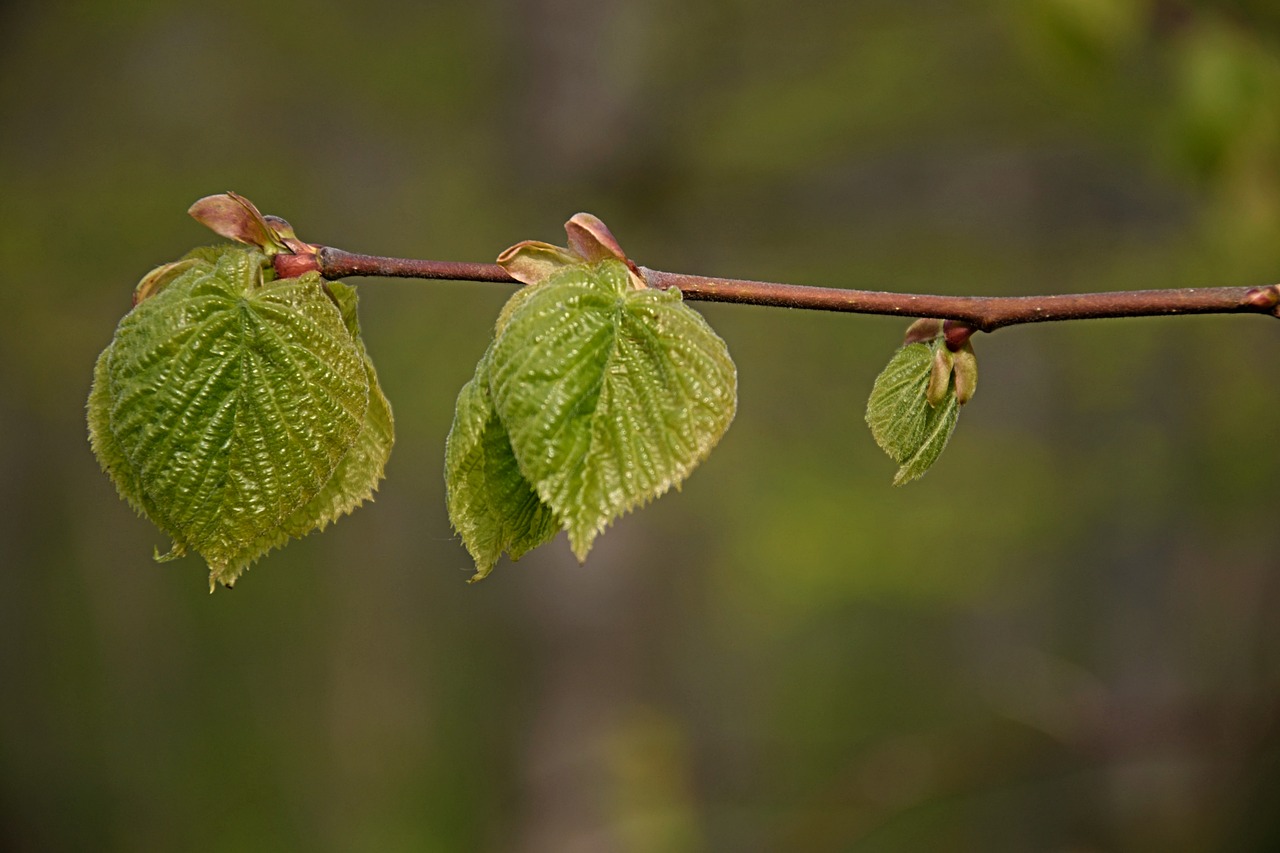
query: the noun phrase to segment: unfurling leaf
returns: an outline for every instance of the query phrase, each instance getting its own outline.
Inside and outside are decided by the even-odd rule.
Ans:
[[[504,550],[516,558],[565,528],[575,555],[584,560],[596,536],[614,519],[679,485],[715,445],[732,420],[736,407],[736,370],[724,344],[699,314],[685,305],[679,292],[648,288],[599,220],[580,214],[568,223],[571,250],[525,242],[504,253],[499,261],[532,281],[511,298],[498,319],[495,340],[461,393],[447,448],[446,475],[450,517],[477,564],[476,580],[486,575]]]
[[[172,557],[194,550],[208,561],[212,581],[230,585],[257,557],[293,538],[323,527],[370,497],[380,478],[394,438],[391,412],[358,333],[355,290],[339,283],[325,283],[315,274],[274,281],[264,254],[236,246],[192,251],[188,264],[152,280],[144,299],[121,321],[113,340],[98,362],[88,406],[91,445],[123,497],[173,539]]]
[[[677,486],[711,450],[732,421],[736,406],[736,371],[725,346],[700,315],[685,305],[678,290],[635,289],[627,264],[611,258],[592,265],[567,267],[535,287],[506,319],[505,327],[493,346],[489,368],[493,405],[508,435],[522,474],[561,520],[577,558],[584,559],[595,538],[612,520]]]
[[[936,377],[939,352],[946,349],[945,341],[938,339],[927,343],[911,343],[900,348],[876,380],[869,399],[866,420],[878,445],[900,466],[894,478],[894,485],[901,485],[923,475],[937,459],[945,447],[957,421],[959,408],[954,381],[948,381],[935,405],[930,403],[931,382]],[[947,380],[951,379],[952,370],[947,369]],[[949,368],[951,359],[943,358]]]
[[[489,360],[487,352],[479,363],[474,378],[464,386],[458,398],[454,422],[446,442],[446,479],[448,511],[454,527],[462,537],[476,564],[475,581],[486,577],[504,551],[514,560],[553,537],[560,525],[553,511],[542,502],[533,487],[521,473],[505,428],[494,409],[489,388]]]

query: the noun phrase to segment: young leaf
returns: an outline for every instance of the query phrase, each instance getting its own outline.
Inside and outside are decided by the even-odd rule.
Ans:
[[[946,343],[939,339],[928,343],[911,343],[900,348],[876,380],[869,399],[866,420],[877,443],[900,467],[894,478],[894,485],[902,485],[923,475],[937,459],[946,445],[957,421],[959,408],[953,382],[949,382],[936,405],[931,405],[928,398],[936,356]]]
[[[492,350],[489,371],[493,404],[509,438],[521,472],[564,524],[574,553],[584,560],[595,537],[614,519],[677,486],[713,448],[733,418],[736,406],[736,370],[724,344],[700,315],[684,304],[677,290],[636,289],[626,262],[608,258],[596,264],[565,267],[534,287],[508,315]]]
[[[88,407],[92,446],[122,495],[174,540],[173,556],[192,549],[206,557],[213,579],[230,585],[251,561],[303,526],[322,525],[361,501],[376,481],[390,446],[391,422],[366,355],[336,298],[315,274],[272,282],[264,274],[266,256],[252,249],[227,247],[191,253],[196,262],[165,282],[122,320],[111,345],[100,359]],[[310,506],[350,455],[347,471],[328,500]],[[354,296],[348,297],[354,321]]]
[[[360,348],[369,385],[369,402],[360,434],[324,486],[308,503],[296,510],[275,530],[263,535],[254,546],[255,559],[270,550],[285,545],[290,538],[300,538],[326,527],[370,499],[381,480],[394,442],[394,420],[390,405],[381,388],[374,367],[361,340],[356,310],[357,298],[356,289],[340,282],[324,282],[325,286],[333,296],[343,316],[344,323]]]
[[[109,348],[102,352],[96,362],[87,411],[90,445],[103,470],[116,486],[118,494],[138,513],[150,519],[176,543],[178,534],[166,526],[163,515],[149,499],[125,453],[118,443],[110,426],[111,401],[108,365]]]
[[[394,441],[394,420],[390,405],[381,388],[374,367],[361,338],[357,313],[358,296],[354,287],[336,281],[323,283],[340,308],[344,323],[359,349],[369,387],[369,401],[360,433],[326,484],[309,503],[286,520],[284,527],[289,536],[298,538],[326,526],[370,499],[382,478]]]
[[[489,388],[489,356],[487,352],[478,365],[474,378],[465,385],[459,395],[453,424],[446,443],[446,483],[448,512],[454,528],[461,536],[476,565],[475,582],[488,575],[505,550],[514,560],[553,537],[561,526],[553,511],[540,500],[536,492],[521,473],[504,426],[494,410]]]

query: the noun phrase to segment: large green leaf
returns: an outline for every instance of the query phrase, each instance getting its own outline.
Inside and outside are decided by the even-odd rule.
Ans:
[[[932,465],[944,449],[957,421],[959,408],[953,380],[948,374],[941,377],[946,381],[936,406],[930,404],[928,397],[935,358],[945,346],[944,340],[939,338],[930,342],[909,344],[900,348],[876,380],[868,402],[866,420],[877,443],[900,467],[894,478],[894,485],[902,485],[923,475]]]
[[[174,539],[173,555],[194,549],[206,558],[213,578],[229,585],[255,557],[279,542],[279,533],[325,523],[360,501],[350,499],[380,466],[390,445],[390,412],[378,391],[370,414],[371,383],[376,383],[366,355],[332,292],[314,274],[293,279],[268,281],[263,255],[251,249],[228,248],[191,253],[194,263],[166,279],[121,322],[111,345],[100,360],[90,401],[89,420],[93,447],[124,497]],[[308,510],[365,432],[367,437],[331,496]]]
[[[713,448],[733,418],[736,406],[736,370],[724,344],[699,314],[686,306],[677,290],[637,289],[621,260],[566,267],[522,294],[517,308],[504,314],[505,324],[492,349],[489,371],[492,399],[523,475],[565,526],[574,553],[583,560],[596,536],[615,518],[678,485]]]
[[[446,482],[448,511],[454,528],[461,536],[476,565],[473,581],[486,577],[504,551],[514,560],[553,537],[560,525],[553,511],[541,501],[533,488],[520,471],[505,428],[494,410],[489,388],[489,360],[487,352],[478,365],[475,376],[459,393],[454,421],[446,444]]]

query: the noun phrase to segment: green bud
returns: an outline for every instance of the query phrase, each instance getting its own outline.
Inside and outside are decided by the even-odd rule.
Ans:
[[[926,390],[926,400],[931,407],[936,408],[946,398],[950,383],[954,361],[954,355],[944,346],[937,346],[933,356],[929,380]]]
[[[976,356],[970,343],[966,342],[961,349],[954,354],[954,370],[956,398],[959,405],[965,405],[973,396],[976,390],[978,375]]]

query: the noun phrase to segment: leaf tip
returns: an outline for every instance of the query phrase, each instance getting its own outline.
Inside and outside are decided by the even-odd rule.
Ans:
[[[902,465],[895,474],[892,483],[893,487],[901,487],[921,477],[924,472],[911,470],[907,465]]]
[[[175,542],[168,551],[162,554],[157,546],[153,548],[153,560],[158,563],[163,563],[172,561],[185,556],[186,551],[185,547]]]
[[[600,529],[572,529],[568,531],[571,550],[580,565],[584,565]]]

